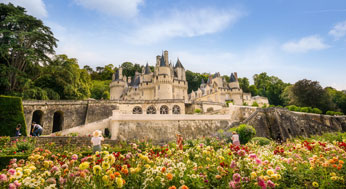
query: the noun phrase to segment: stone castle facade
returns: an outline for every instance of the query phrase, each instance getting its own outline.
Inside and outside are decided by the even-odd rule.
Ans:
[[[236,105],[241,105],[246,104],[251,105],[255,100],[259,105],[268,104],[267,98],[263,97],[251,97],[251,93],[244,93],[239,86],[238,76],[236,72],[232,73],[230,77],[230,82],[228,82],[218,73],[210,75],[207,82],[202,81],[199,89],[188,95],[188,82],[187,84],[185,69],[180,60],[178,58],[174,66],[169,60],[168,51],[164,51],[161,56],[156,56],[156,64],[153,71],[149,67],[148,63],[143,68],[141,73],[136,72],[134,77],[127,77],[123,75],[121,66],[113,76],[110,86],[110,99],[121,101],[120,109],[124,110],[124,112],[140,114],[144,113],[149,114],[181,114],[194,112],[194,109],[200,109],[205,113],[207,109],[214,110],[222,109],[226,105],[226,101],[229,101]]]
[[[113,76],[113,80],[110,84],[110,99],[113,100],[168,100],[177,99],[188,100],[188,95],[187,93],[188,87],[186,79],[185,70],[179,59],[174,66],[169,62],[168,51],[164,51],[162,56],[156,56],[156,65],[153,72],[150,69],[148,62],[143,69],[141,74],[137,72],[133,78],[126,78],[122,73],[122,68],[119,68]]]

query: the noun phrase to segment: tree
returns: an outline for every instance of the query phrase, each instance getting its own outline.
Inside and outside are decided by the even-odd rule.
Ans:
[[[110,97],[106,98],[106,93],[107,91],[109,96],[109,93],[108,91],[110,90],[109,85],[111,81],[111,80],[102,81],[98,80],[94,80],[92,81],[91,94],[91,98],[96,99],[110,99],[108,98]]]
[[[0,2],[0,55],[2,63],[1,68],[5,70],[6,79],[2,79],[0,85],[5,88],[5,92],[9,93],[17,91],[22,91],[22,87],[19,80],[21,76],[25,74],[27,67],[33,64],[39,64],[43,65],[50,61],[49,55],[53,54],[56,46],[57,39],[53,35],[49,27],[45,26],[42,21],[32,16],[26,14],[26,12],[24,8],[17,6],[17,7],[10,3],[7,5]]]
[[[330,96],[331,96],[332,100],[336,105],[338,109],[336,110],[339,111],[341,110],[344,114],[346,114],[346,93],[342,92],[344,91],[339,91],[331,87],[326,87],[325,89]],[[340,110],[338,110],[339,108]]]
[[[329,110],[334,110],[335,106],[335,104],[333,103],[331,98],[327,91],[322,88],[318,81],[313,81],[305,79],[304,79],[297,82],[292,86],[291,91],[292,94],[291,99],[291,103],[298,106],[303,107],[309,107],[318,108],[325,112]]]
[[[53,59],[51,63],[43,68],[44,70],[42,75],[36,80],[35,79],[34,85],[42,89],[50,89],[54,91],[58,94],[60,99],[85,99],[90,97],[90,91],[91,81],[90,76],[85,69],[80,69],[77,60],[73,58],[69,58],[65,55],[56,55]]]
[[[244,91],[242,92],[249,93],[250,91],[250,87],[248,78],[244,77],[245,78],[238,78],[240,88]]]

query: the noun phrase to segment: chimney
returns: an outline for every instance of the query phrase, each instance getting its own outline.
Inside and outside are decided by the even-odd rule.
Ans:
[[[236,80],[237,82],[238,80],[237,72],[234,72],[234,73]]]
[[[160,60],[161,56],[157,55],[156,58],[156,66],[158,67],[160,64]]]
[[[168,61],[169,63],[168,58],[168,52],[166,49],[164,52],[164,58],[166,66],[168,66]]]

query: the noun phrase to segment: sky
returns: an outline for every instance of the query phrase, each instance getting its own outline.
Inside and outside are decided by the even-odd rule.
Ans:
[[[285,82],[294,83],[300,79],[318,80],[323,87],[331,86],[339,90],[346,90],[346,0],[263,0],[259,1],[247,0],[99,0],[0,0],[3,4],[9,2],[26,8],[28,13],[40,19],[51,28],[55,36],[59,40],[56,54],[66,54],[70,57],[78,59],[80,67],[87,65],[94,67],[110,64],[117,66],[126,61],[143,64],[155,65],[156,55],[161,55],[163,50],[169,50],[169,58],[174,64],[178,57],[185,68],[194,72],[211,73],[219,72],[223,75],[229,75],[233,72],[237,72],[239,77],[247,77],[251,79],[253,75],[263,72],[276,76]]]

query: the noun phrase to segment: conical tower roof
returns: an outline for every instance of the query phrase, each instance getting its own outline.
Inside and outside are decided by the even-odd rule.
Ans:
[[[230,82],[236,82],[236,79],[233,73],[231,73],[230,78]]]
[[[177,67],[182,68],[184,69],[184,68],[179,59],[178,57],[175,67],[175,68],[179,68]]]
[[[150,74],[151,72],[150,68],[148,64],[148,62],[145,67],[145,71],[144,74]]]

